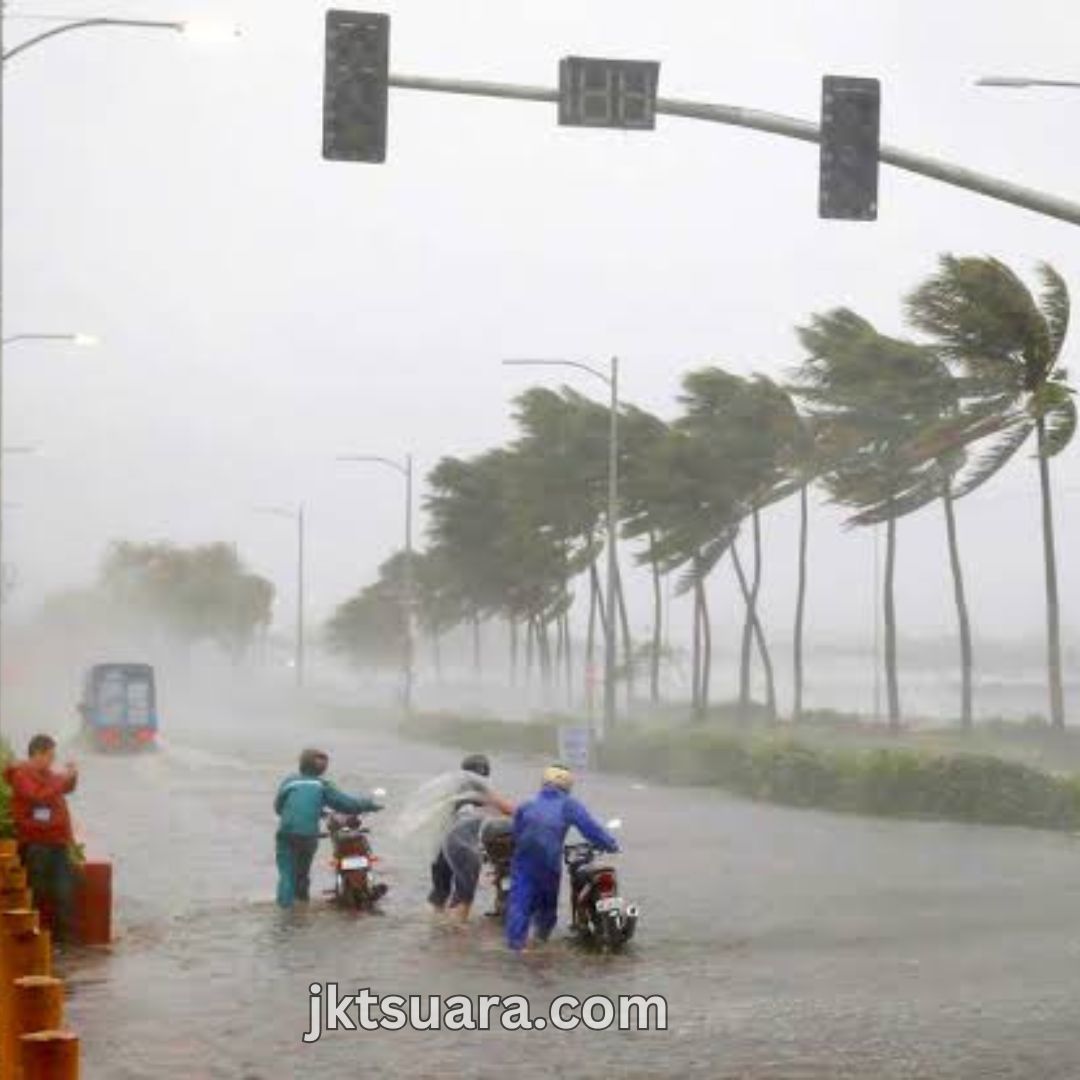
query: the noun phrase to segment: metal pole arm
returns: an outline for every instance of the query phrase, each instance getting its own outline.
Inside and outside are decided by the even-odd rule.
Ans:
[[[880,160],[896,168],[932,179],[1076,225],[1080,225],[1080,204],[930,157],[883,144],[880,148]],[[820,143],[820,127],[816,123],[762,111],[727,105],[662,98],[657,100],[656,113],[746,128],[811,143]],[[543,102],[558,102],[558,91],[541,87],[400,75],[391,75],[389,82],[392,87],[422,91]]]
[[[2,59],[5,63],[22,53],[35,46],[60,35],[79,30],[105,26],[111,26],[153,29],[165,29],[177,32],[184,32],[185,23],[174,21],[127,19],[105,17],[98,17],[74,21],[52,28],[25,40],[3,53]]]
[[[409,472],[408,466],[389,458],[376,455],[339,455],[336,460],[348,463],[369,463],[380,464],[391,468],[408,479]]]
[[[569,367],[584,371],[599,379],[607,385],[611,385],[612,380],[609,375],[586,363],[576,361],[548,359],[512,359],[502,361],[504,366],[535,366],[558,367]]]

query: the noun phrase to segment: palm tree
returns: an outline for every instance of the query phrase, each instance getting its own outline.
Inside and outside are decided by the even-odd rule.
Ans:
[[[759,599],[762,580],[762,541],[761,514],[766,508],[796,490],[788,474],[793,442],[800,431],[800,420],[790,395],[773,381],[759,374],[747,380],[714,367],[692,372],[684,380],[684,392],[680,399],[686,412],[678,423],[696,439],[709,445],[712,456],[720,465],[727,486],[736,499],[732,505],[742,513],[734,525],[749,517],[752,538],[753,566],[751,578],[745,572],[736,546],[732,546],[733,567],[745,602],[740,669],[740,708],[744,718],[749,713],[752,648],[755,641],[765,670],[768,718],[776,719],[776,695],[772,664],[759,612]]]
[[[1047,656],[1051,723],[1060,730],[1065,726],[1057,571],[1049,459],[1064,450],[1076,433],[1077,409],[1061,361],[1069,324],[1070,304],[1068,290],[1060,275],[1046,263],[1036,268],[1040,286],[1037,297],[1013,271],[994,258],[942,256],[937,273],[908,298],[907,309],[911,324],[928,334],[961,377],[970,400],[961,419],[943,433],[944,446],[981,442],[985,449],[973,468],[952,493],[954,499],[969,493],[1003,468],[1034,432],[1039,474],[1047,621]]]
[[[711,669],[711,630],[706,581],[734,541],[743,512],[729,487],[726,471],[730,464],[719,445],[691,434],[681,420],[670,426],[654,448],[651,475],[642,499],[628,503],[627,534],[649,537],[645,558],[663,574],[682,570],[676,589],[679,594],[694,593],[693,616],[694,659],[692,683],[694,715],[702,719],[708,710]]]
[[[660,667],[663,648],[663,597],[662,584],[663,568],[656,554],[656,541],[661,524],[653,515],[655,496],[670,480],[657,467],[660,457],[660,448],[669,435],[668,425],[661,419],[639,408],[627,405],[620,420],[620,496],[625,539],[644,539],[648,545],[637,561],[648,564],[651,574],[653,598],[653,621],[651,642],[649,648],[651,701],[656,705],[660,699]]]
[[[796,376],[797,391],[820,429],[825,463],[824,484],[834,500],[854,510],[850,525],[886,525],[886,557],[884,590],[885,658],[889,724],[898,729],[901,717],[897,654],[895,575],[898,519],[926,505],[949,490],[942,477],[962,459],[944,454],[912,453],[912,448],[927,431],[940,426],[942,416],[956,413],[959,388],[933,349],[878,333],[869,322],[846,308],[815,317],[797,333],[809,356]],[[967,648],[966,609],[962,609],[961,625]],[[950,525],[950,552],[955,553],[955,530]],[[954,573],[959,575],[959,555],[952,560]],[[958,578],[957,597],[962,600],[962,579]]]

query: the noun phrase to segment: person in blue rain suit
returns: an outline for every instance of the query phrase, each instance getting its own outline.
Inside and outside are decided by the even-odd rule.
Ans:
[[[574,777],[564,765],[554,763],[544,771],[542,789],[535,797],[519,806],[514,815],[513,826],[514,845],[511,866],[511,883],[506,922],[507,941],[511,949],[519,951],[527,945],[530,928],[534,925],[537,939],[545,942],[556,925],[564,841],[569,828],[573,825],[590,843],[607,852],[617,852],[618,846],[613,836],[592,817],[581,803],[570,795]]]
[[[276,859],[279,875],[276,901],[280,907],[289,909],[297,902],[308,902],[310,894],[310,875],[312,863],[317,850],[323,811],[329,809],[345,814],[358,814],[379,811],[383,807],[371,798],[363,796],[352,797],[342,792],[324,777],[329,761],[328,755],[321,750],[305,749],[299,758],[299,772],[288,776],[282,782],[275,797],[274,808],[279,817],[276,839]]]

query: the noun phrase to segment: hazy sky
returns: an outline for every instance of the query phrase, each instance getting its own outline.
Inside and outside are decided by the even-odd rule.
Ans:
[[[109,4],[16,0],[11,15],[32,12],[235,19],[245,32],[236,45],[196,46],[170,34],[108,30],[69,36],[20,57],[6,73],[6,331],[90,330],[105,343],[94,352],[25,344],[8,352],[5,442],[40,445],[40,458],[8,458],[8,556],[19,566],[22,608],[56,587],[88,580],[110,538],[234,539],[255,567],[280,583],[279,622],[291,621],[293,540],[288,523],[250,512],[259,503],[308,503],[312,615],[322,615],[368,577],[401,538],[401,492],[394,474],[334,464],[338,452],[414,453],[425,472],[442,454],[473,454],[509,435],[509,398],[528,383],[527,373],[499,368],[501,356],[624,357],[626,398],[669,413],[682,371],[709,361],[778,375],[800,358],[791,327],[813,312],[843,303],[892,331],[900,330],[900,296],[930,271],[939,252],[991,253],[1027,271],[1037,259],[1052,260],[1080,296],[1078,229],[885,168],[877,225],[822,222],[816,218],[817,148],[754,133],[661,117],[653,134],[559,130],[553,106],[392,92],[389,161],[384,167],[325,163],[320,158],[323,5],[300,0],[150,0]],[[874,0],[760,0],[756,3],[526,0],[391,2],[393,70],[554,85],[559,57],[571,53],[660,59],[662,94],[752,106],[814,119],[825,72],[881,78],[884,140],[1080,199],[1080,91],[994,91],[973,88],[974,76],[991,73],[1078,77],[1076,0]],[[959,510],[977,632],[988,637],[1038,633],[1043,615],[1035,466],[1029,456]],[[832,511],[815,515],[810,632],[843,635],[868,625],[872,545],[867,533],[842,533]],[[900,526],[901,623],[907,632],[949,632],[953,619],[941,516],[934,509]],[[1076,449],[1054,464],[1066,623],[1080,625],[1077,564],[1079,467]],[[792,513],[769,514],[767,618],[786,633],[794,565]],[[41,27],[10,17],[9,44]],[[720,606],[729,594],[726,569],[715,587]]]

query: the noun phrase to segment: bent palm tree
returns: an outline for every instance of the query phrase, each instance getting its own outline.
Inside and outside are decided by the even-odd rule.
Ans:
[[[1060,631],[1060,615],[1049,459],[1064,450],[1076,433],[1077,409],[1060,363],[1069,325],[1070,305],[1068,290],[1060,275],[1048,264],[1038,266],[1040,289],[1037,298],[1013,271],[996,259],[943,256],[937,273],[910,296],[906,309],[913,325],[930,335],[944,357],[957,367],[971,401],[960,422],[949,425],[939,434],[945,446],[982,441],[985,449],[970,472],[959,481],[952,496],[959,498],[978,487],[1005,466],[1034,432],[1039,473],[1046,600],[1048,677],[1051,721],[1055,728],[1065,728]]]

